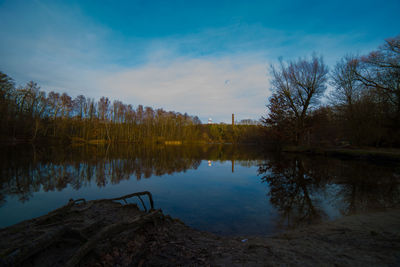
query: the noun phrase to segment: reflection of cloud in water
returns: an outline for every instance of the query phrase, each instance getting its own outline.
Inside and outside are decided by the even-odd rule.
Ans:
[[[199,167],[203,159],[208,159],[208,164],[212,167],[212,160],[226,161],[236,157],[246,159],[261,158],[262,154],[257,150],[246,148],[241,150],[232,146],[219,145],[215,146],[159,146],[153,145],[141,146],[137,145],[117,146],[95,146],[39,147],[25,146],[9,148],[5,147],[0,155],[0,172],[1,178],[0,197],[0,205],[6,203],[2,200],[8,195],[16,195],[22,201],[28,201],[34,192],[42,191],[60,191],[69,186],[76,190],[94,183],[99,187],[104,187],[110,184],[117,184],[124,180],[135,179],[140,180],[162,175],[182,172]]]
[[[35,197],[37,192],[49,200],[53,196],[60,206],[61,193],[70,198],[72,194],[80,197],[101,198],[105,192],[114,192],[117,188],[127,194],[140,188],[155,193],[156,205],[173,215],[205,230],[214,228],[225,233],[230,226],[235,231],[259,232],[266,233],[277,227],[293,227],[357,212],[385,207],[399,203],[399,179],[393,166],[386,166],[358,161],[343,161],[336,159],[290,155],[265,154],[257,148],[216,145],[212,146],[122,146],[92,146],[52,148],[39,147],[35,149],[30,146],[6,148],[0,153],[0,203],[4,212],[18,206],[23,211],[23,206],[35,205],[43,207],[47,205]],[[265,183],[261,185],[254,166],[258,166],[259,174]],[[90,195],[81,195],[89,191],[94,193]],[[154,176],[163,176],[155,180]]]

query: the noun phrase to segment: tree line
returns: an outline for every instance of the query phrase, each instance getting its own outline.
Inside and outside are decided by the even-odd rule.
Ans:
[[[271,66],[271,84],[273,93],[269,99],[267,115],[261,119],[267,128],[269,139],[282,143],[288,143],[300,145],[308,144],[325,145],[346,145],[400,147],[400,36],[385,40],[383,45],[366,55],[357,56],[353,55],[347,55],[340,59],[330,73],[322,57],[314,55],[309,59],[303,58],[293,61],[285,62],[281,59],[279,66]],[[328,84],[332,87],[327,90]]]
[[[217,142],[221,143],[228,142],[234,143],[239,142],[257,142],[261,133],[260,126],[249,120],[244,120],[238,125],[234,127],[224,124],[203,125],[198,117],[171,111],[138,105],[136,108],[129,104],[125,104],[118,100],[112,101],[107,97],[102,97],[98,100],[82,95],[73,98],[66,93],[60,93],[52,91],[48,93],[40,89],[39,85],[33,81],[28,82],[25,86],[16,87],[13,79],[0,71],[0,132],[3,142],[18,141],[38,142],[42,141],[51,142],[108,142],[163,143],[168,140],[178,140],[184,142]]]
[[[106,97],[101,97],[98,101],[81,95],[73,98],[66,93],[60,94],[51,90],[48,94],[41,90],[37,83],[30,81],[25,86],[16,88],[12,79],[4,73],[0,73],[0,93],[1,109],[0,122],[2,126],[0,132],[2,136],[20,139],[26,139],[34,141],[38,139],[55,140],[98,140],[135,142],[154,141],[158,138],[186,140],[198,137],[198,127],[201,123],[198,117],[180,113],[138,105],[137,108],[117,100],[112,102]]]

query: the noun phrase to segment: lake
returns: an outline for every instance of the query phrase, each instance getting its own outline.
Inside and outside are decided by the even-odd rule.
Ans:
[[[0,155],[0,227],[5,227],[27,219],[43,215],[65,204],[71,199],[85,198],[87,200],[116,197],[140,191],[151,191],[154,201],[155,207],[194,228],[224,235],[269,235],[288,229],[337,218],[348,215],[383,209],[399,205],[400,201],[400,168],[398,163],[382,162],[370,162],[323,157],[266,152],[255,146],[214,145],[194,146],[145,146],[125,144],[121,145],[87,146],[71,146],[55,147],[24,145],[2,147]],[[143,210],[142,203],[135,199],[130,199],[136,203]],[[143,198],[145,206],[149,207],[147,200]]]

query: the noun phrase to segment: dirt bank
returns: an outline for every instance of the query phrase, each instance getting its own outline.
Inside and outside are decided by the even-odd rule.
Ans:
[[[386,266],[400,266],[400,210],[396,209],[368,214],[346,217],[335,221],[287,232],[273,237],[223,237],[192,229],[181,222],[163,214],[160,210],[140,211],[136,205],[118,203],[114,200],[102,200],[98,201],[72,201],[67,205],[44,216],[17,224],[0,230],[0,266],[179,266],[256,266],[293,265]]]

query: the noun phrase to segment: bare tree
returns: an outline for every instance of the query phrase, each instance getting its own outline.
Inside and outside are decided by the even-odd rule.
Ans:
[[[326,89],[326,85],[328,69],[324,63],[322,57],[318,57],[314,54],[310,60],[304,59],[300,59],[296,61],[285,63],[282,60],[278,69],[271,65],[272,80],[271,82],[273,91],[277,96],[282,98],[286,105],[294,114],[295,125],[295,142],[299,144],[303,142],[303,140],[305,129],[305,120],[311,106],[318,104],[319,99],[324,93]]]
[[[73,107],[75,111],[75,116],[76,116],[80,119],[84,118],[85,116],[85,111],[84,113],[85,107],[86,99],[84,95],[78,95],[73,101]]]
[[[73,107],[73,102],[71,98],[67,93],[63,93],[60,97],[61,103],[61,110],[62,118],[65,119],[69,117]]]
[[[341,59],[335,66],[331,74],[331,84],[335,90],[331,92],[330,99],[334,104],[345,105],[351,108],[354,102],[359,100],[361,92],[363,85],[359,80],[357,74],[359,66],[359,61],[358,57],[348,55]]]
[[[101,121],[105,121],[107,120],[109,116],[110,100],[106,97],[102,96],[98,102],[98,112],[99,118]]]
[[[376,90],[377,94],[381,97],[384,97],[389,105],[387,108],[392,108],[396,119],[396,124],[400,123],[400,34],[399,36],[392,38],[386,40],[385,44],[379,47],[377,51],[372,52],[366,56],[362,57],[360,62],[361,66],[360,70],[357,72],[359,80],[365,85]]]
[[[4,132],[4,134],[8,132],[9,123],[11,122],[11,118],[13,118],[16,106],[14,101],[15,91],[15,85],[13,79],[0,71],[0,123],[1,127],[0,130],[0,134]]]

